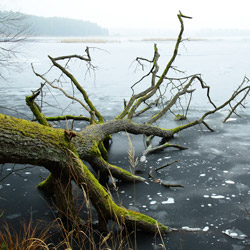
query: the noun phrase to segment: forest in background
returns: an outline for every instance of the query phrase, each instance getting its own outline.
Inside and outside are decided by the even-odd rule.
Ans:
[[[88,21],[58,17],[49,17],[49,18],[31,15],[28,15],[20,13],[20,14],[29,28],[31,36],[105,36],[110,34],[107,29],[103,28],[96,24]],[[0,18],[10,14],[12,12],[0,11]],[[0,28],[2,28],[2,24],[0,22]]]

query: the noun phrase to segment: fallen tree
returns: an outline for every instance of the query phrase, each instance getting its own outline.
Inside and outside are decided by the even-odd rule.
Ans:
[[[177,69],[172,65],[178,54],[179,45],[182,41],[182,35],[184,30],[183,19],[188,17],[179,12],[178,17],[181,27],[172,56],[161,73],[158,63],[159,57],[158,47],[154,44],[154,55],[152,61],[142,57],[136,59],[141,67],[145,63],[149,63],[151,67],[148,73],[132,86],[132,97],[128,100],[124,100],[124,109],[114,119],[107,121],[90,99],[86,91],[69,70],[68,65],[72,59],[78,59],[86,62],[91,69],[92,66],[90,53],[87,47],[85,56],[73,55],[57,57],[48,56],[53,68],[57,69],[73,86],[81,95],[81,99],[67,93],[57,81],[50,81],[45,74],[38,74],[32,65],[34,72],[43,82],[40,88],[33,92],[31,96],[26,96],[26,102],[34,115],[36,122],[15,118],[0,113],[0,163],[13,163],[30,164],[44,167],[50,171],[50,176],[38,186],[43,191],[55,193],[59,212],[62,217],[66,217],[73,223],[80,220],[74,207],[74,200],[71,181],[75,181],[77,185],[87,193],[98,214],[100,228],[105,231],[108,220],[113,220],[125,226],[135,226],[145,231],[167,233],[172,229],[146,215],[130,210],[116,204],[102,184],[106,183],[110,177],[129,182],[145,181],[145,179],[110,163],[107,161],[108,151],[108,146],[113,134],[123,131],[132,134],[143,134],[146,138],[146,147],[143,156],[171,147],[185,149],[181,145],[171,144],[170,140],[178,133],[193,126],[201,125],[212,132],[213,130],[206,121],[207,117],[226,107],[230,107],[230,111],[226,119],[233,113],[235,113],[238,106],[243,106],[243,102],[249,94],[250,89],[246,76],[239,87],[228,100],[218,106],[210,99],[210,88],[204,82],[201,75],[194,75],[177,78],[168,77],[169,72]],[[185,121],[194,90],[194,83],[206,91],[207,100],[211,104],[211,108],[197,119],[183,124],[174,128],[164,128],[153,125],[162,118],[169,112],[172,112],[173,107],[185,96],[189,98],[188,104],[183,109],[183,114],[176,117]],[[86,115],[75,116],[71,115],[51,117],[46,117],[37,101],[45,86],[58,90],[66,97],[81,105]],[[82,120],[88,124],[79,132],[68,129],[53,128],[51,122],[62,120]],[[142,123],[138,123],[138,118],[155,107],[157,107],[156,113]],[[142,91],[135,93],[134,87],[146,79],[150,79],[150,85]],[[97,174],[97,179],[88,169],[84,162],[88,162]],[[153,146],[153,137],[162,138],[160,145]],[[66,61],[65,66],[59,63]]]

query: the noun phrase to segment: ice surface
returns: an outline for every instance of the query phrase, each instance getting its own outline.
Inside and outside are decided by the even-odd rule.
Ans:
[[[151,201],[150,204],[153,205],[157,203],[157,201]]]
[[[17,213],[13,214],[5,217],[8,219],[13,219],[17,218],[21,216],[21,213]]]
[[[239,245],[232,245],[233,249],[234,250],[244,250],[247,248],[245,246]]]
[[[215,148],[210,148],[210,150],[213,154],[218,155],[222,155],[223,153],[224,152]]]

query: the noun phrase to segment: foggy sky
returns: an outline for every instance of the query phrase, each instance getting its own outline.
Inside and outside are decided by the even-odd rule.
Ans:
[[[134,0],[83,0],[0,0],[0,6],[1,10],[8,10],[19,11],[24,13],[42,16],[58,16],[85,20],[94,22],[105,28],[128,28],[159,29],[170,28],[174,29],[179,26],[176,15],[180,9],[184,15],[193,16],[193,20],[187,22],[188,27],[194,29],[218,28],[229,29],[250,29],[250,19],[249,14],[250,4],[250,0],[240,0],[236,1],[220,0],[210,0],[208,1],[194,0]]]

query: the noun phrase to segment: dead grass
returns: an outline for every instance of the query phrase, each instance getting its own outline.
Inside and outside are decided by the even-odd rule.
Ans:
[[[67,39],[63,39],[62,38],[61,43],[118,43],[121,41],[117,40],[102,39],[98,38],[83,38],[85,39],[77,38],[65,38]]]
[[[50,227],[46,227],[41,231],[38,226],[38,225],[33,227],[32,219],[27,223],[23,222],[22,224],[22,228],[20,232],[18,232],[12,228],[11,229],[7,223],[8,222],[4,222],[0,232],[0,246],[1,250],[23,250],[21,249],[30,250],[51,249],[49,243],[47,246],[46,242],[50,237],[50,232],[49,234]]]

